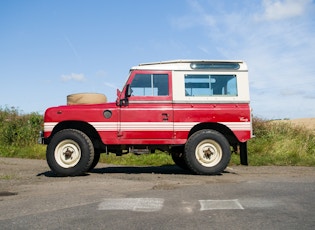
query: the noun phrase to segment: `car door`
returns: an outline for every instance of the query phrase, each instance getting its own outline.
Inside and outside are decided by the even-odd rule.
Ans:
[[[173,138],[173,115],[171,78],[171,71],[160,71],[134,70],[131,74],[127,83],[130,84],[131,94],[126,104],[121,107],[120,116],[120,137],[123,139],[146,140],[151,140],[151,143],[158,143],[158,140],[165,139],[169,139]],[[138,140],[137,143],[142,144]]]

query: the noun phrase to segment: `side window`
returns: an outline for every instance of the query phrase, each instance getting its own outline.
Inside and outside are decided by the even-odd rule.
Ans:
[[[168,75],[166,74],[136,74],[131,84],[132,96],[168,96],[169,94]]]
[[[189,75],[185,75],[185,90],[186,96],[238,96],[237,90],[237,86],[236,75],[205,75],[191,74]]]

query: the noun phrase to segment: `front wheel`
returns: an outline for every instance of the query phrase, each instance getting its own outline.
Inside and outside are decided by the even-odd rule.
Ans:
[[[94,158],[90,167],[89,167],[88,171],[92,171],[98,163],[100,158],[100,154],[101,154],[99,150],[95,149],[94,152]]]
[[[53,172],[60,176],[74,176],[81,175],[88,171],[93,161],[94,157],[94,150],[92,142],[86,134],[78,130],[70,129],[60,131],[55,134],[47,147],[46,155],[47,161],[49,166]]]
[[[220,174],[227,166],[230,160],[231,154],[230,146],[228,142],[224,136],[220,133],[216,131],[212,130],[200,130],[189,137],[189,138],[185,146],[185,152],[184,156],[187,165],[194,173],[202,175],[211,175]]]

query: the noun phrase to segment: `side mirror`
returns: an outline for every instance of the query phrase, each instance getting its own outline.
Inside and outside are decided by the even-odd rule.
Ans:
[[[128,98],[131,96],[132,92],[130,84],[129,84],[127,85],[126,86],[125,92],[125,96],[124,98],[120,98],[119,102],[118,99],[116,103],[116,104],[120,106],[128,106],[129,104]]]
[[[126,87],[125,95],[125,99],[126,98],[130,97],[132,93],[131,86],[129,83]]]

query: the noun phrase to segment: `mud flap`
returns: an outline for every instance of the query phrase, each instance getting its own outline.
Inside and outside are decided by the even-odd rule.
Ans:
[[[247,148],[247,142],[240,142],[240,161],[241,165],[248,165],[248,161]]]

